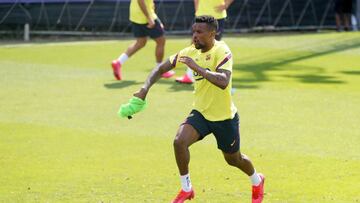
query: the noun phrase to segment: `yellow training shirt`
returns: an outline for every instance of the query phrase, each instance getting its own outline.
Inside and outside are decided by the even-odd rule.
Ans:
[[[227,18],[227,14],[226,9],[221,12],[217,12],[214,8],[220,5],[225,4],[224,0],[198,0],[198,10],[197,10],[195,15],[197,16],[206,15],[210,15],[217,19]]]
[[[194,104],[194,109],[198,111],[209,121],[220,121],[233,118],[237,110],[232,101],[231,93],[232,85],[232,78],[231,78],[228,86],[224,90],[216,86],[204,78],[196,72],[193,71],[195,81],[194,86],[194,93],[195,97]],[[203,53],[192,45],[169,57],[170,61],[174,67],[186,66],[178,61],[181,56],[187,56],[192,58],[200,67],[205,68],[213,72],[219,69],[224,69],[232,72],[232,66],[233,64],[231,51],[227,45],[222,41],[215,41],[215,43],[211,50]]]
[[[142,11],[139,5],[137,0],[131,0],[130,7],[130,21],[135,23],[142,24],[147,24],[148,22],[146,17]],[[157,16],[155,12],[155,6],[153,0],[144,0],[149,15],[153,17],[153,19],[157,19]]]

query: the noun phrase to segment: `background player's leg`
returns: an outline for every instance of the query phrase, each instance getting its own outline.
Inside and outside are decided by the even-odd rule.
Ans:
[[[163,35],[161,36],[154,39],[154,40],[156,43],[155,53],[156,61],[156,66],[159,66],[161,63],[163,59],[164,55],[164,51],[165,43],[166,41],[164,36]],[[169,78],[171,77],[176,73],[172,70],[162,74],[164,75],[161,76],[164,78]]]
[[[147,37],[139,37],[141,38],[136,38],[136,41],[128,47],[128,48],[125,53],[128,57],[130,57],[134,54],[139,50],[145,46],[147,41]]]
[[[341,18],[339,14],[337,12],[335,15],[336,25],[337,31],[341,31],[342,27],[341,26]]]
[[[122,78],[122,66],[128,59],[131,56],[146,45],[147,39],[146,37],[140,37],[135,39],[137,40],[127,48],[126,52],[121,54],[118,59],[112,61],[112,65],[113,73],[115,77],[117,80],[121,80]]]
[[[166,41],[164,36],[160,36],[162,37],[159,37],[155,39],[154,39],[156,43],[155,53],[156,61],[157,63],[161,63],[163,60],[164,55],[164,51],[165,43]]]

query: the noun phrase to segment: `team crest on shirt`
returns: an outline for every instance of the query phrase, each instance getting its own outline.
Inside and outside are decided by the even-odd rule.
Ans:
[[[206,61],[210,60],[211,58],[211,54],[207,54],[209,55],[206,55]]]

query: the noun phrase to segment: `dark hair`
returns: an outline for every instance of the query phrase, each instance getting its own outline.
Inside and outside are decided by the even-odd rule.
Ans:
[[[210,29],[211,30],[216,32],[218,28],[218,23],[216,19],[212,16],[208,15],[204,15],[200,16],[197,16],[195,19],[195,23],[206,23],[207,25]]]

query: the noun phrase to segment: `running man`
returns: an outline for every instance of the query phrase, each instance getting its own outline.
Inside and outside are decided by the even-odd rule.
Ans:
[[[189,165],[190,157],[189,147],[194,143],[201,140],[210,133],[213,133],[217,142],[217,147],[221,150],[226,161],[230,165],[236,167],[249,176],[252,184],[252,202],[261,203],[264,193],[264,183],[265,177],[256,171],[248,157],[240,152],[239,116],[231,98],[232,74],[232,54],[225,42],[215,40],[216,32],[218,24],[216,19],[211,16],[197,16],[192,27],[192,45],[171,56],[164,62],[151,72],[143,86],[134,96],[144,100],[152,85],[161,78],[161,75],[183,63],[193,70],[195,78],[194,91],[195,96],[194,107],[187,119],[180,126],[173,143],[176,160],[180,175],[181,189],[173,201],[173,203],[181,203],[189,199],[193,199],[195,194],[191,183],[188,165]]]
[[[118,80],[122,80],[122,72],[121,74],[122,65],[134,54],[146,45],[148,35],[152,39],[156,42],[155,54],[156,58],[156,66],[160,65],[163,59],[164,55],[164,49],[165,43],[164,30],[163,25],[160,20],[157,16],[155,12],[155,6],[153,0],[131,0],[130,7],[130,20],[132,24],[132,30],[136,41],[128,47],[126,51],[120,55],[118,59],[112,61],[112,67],[114,76]],[[163,74],[162,77],[167,78],[171,77],[175,74],[172,70]]]

